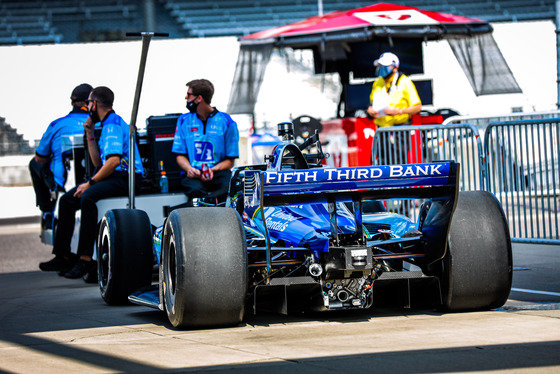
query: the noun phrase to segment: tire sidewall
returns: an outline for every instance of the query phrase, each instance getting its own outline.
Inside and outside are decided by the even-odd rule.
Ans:
[[[166,221],[163,235],[164,239],[161,264],[160,269],[160,275],[164,309],[172,325],[176,327],[182,323],[181,316],[185,307],[184,303],[185,301],[183,296],[185,291],[177,287],[183,280],[184,272],[177,270],[177,266],[184,261],[184,253],[177,249],[178,242],[181,243],[180,230],[174,230],[178,224],[175,215],[171,214]]]
[[[153,260],[153,253],[151,239],[151,225],[146,212],[140,210],[126,209],[108,210],[101,222],[98,234],[97,252],[98,264],[98,282],[101,295],[107,304],[114,305],[127,304],[129,295],[140,288],[149,286],[152,280]],[[134,226],[134,230],[129,229]]]
[[[199,207],[179,209],[172,212],[165,223],[160,278],[161,282],[160,293],[163,299],[164,308],[172,325],[181,328],[186,327],[219,326],[232,325],[240,322],[243,318],[247,285],[247,252],[243,226],[238,213],[232,208]],[[174,276],[172,266],[177,270]]]
[[[109,211],[102,219],[99,232],[99,239],[97,244],[98,274],[98,282],[101,295],[104,301],[110,304],[114,302],[112,297],[114,285],[118,281],[115,277],[114,268],[114,264],[116,253],[115,248],[115,244],[111,237],[110,233],[115,231],[117,227],[114,227],[114,215],[112,211]],[[103,260],[105,255],[107,257],[107,261]]]
[[[461,204],[460,200],[453,216],[447,243],[447,251],[442,263],[442,275],[441,279],[443,295],[443,310],[450,311],[488,310],[502,306],[507,300],[511,288],[512,276],[512,261],[511,242],[508,224],[500,204],[493,195],[485,191],[460,192],[459,197],[465,199]]]

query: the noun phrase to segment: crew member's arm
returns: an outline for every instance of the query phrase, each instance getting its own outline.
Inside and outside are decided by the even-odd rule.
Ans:
[[[91,117],[88,117],[84,124],[84,127],[86,135],[86,140],[88,144],[88,149],[91,160],[95,168],[98,168],[102,166],[102,160],[101,162],[99,147],[96,141],[94,130],[95,125],[91,119]]]
[[[400,85],[404,96],[404,100],[401,100],[401,105],[395,105],[397,106],[386,109],[385,114],[395,116],[407,115],[409,117],[399,118],[404,121],[412,115],[416,114],[420,112],[422,106],[421,101],[414,84],[408,77],[402,77]],[[397,123],[401,123],[403,121],[397,121]]]
[[[406,108],[386,108],[385,110],[385,114],[394,116],[395,115],[399,115],[406,114],[411,115],[419,113],[421,110],[422,105],[423,104],[419,103]]]
[[[207,178],[202,177],[201,179],[204,181],[208,181],[213,179],[214,173],[215,171],[229,170],[233,168],[235,160],[234,158],[227,158],[225,159],[209,169],[209,178],[205,179]]]
[[[56,133],[56,124],[57,120],[50,123],[47,129],[43,135],[37,148],[35,152],[34,160],[38,163],[49,163],[53,154],[53,139]]]
[[[108,158],[105,163],[91,179],[79,185],[74,195],[76,197],[81,197],[84,192],[93,184],[103,180],[112,174],[120,163],[121,156],[116,155]]]
[[[379,113],[375,110],[374,110],[372,106],[369,106],[367,110],[367,113],[370,117],[375,118],[377,117]]]
[[[225,159],[219,162],[209,169],[209,173],[208,178],[201,177],[203,181],[208,181],[212,180],[214,176],[214,172],[229,170],[233,168],[235,163],[235,159],[239,156],[239,133],[237,123],[231,119],[230,115],[226,115],[227,121],[227,128],[224,135],[224,141],[225,147],[224,151],[225,155]]]
[[[44,157],[36,154],[34,159],[35,159],[36,162],[41,163],[45,163],[49,162],[50,159],[48,157]]]
[[[370,117],[375,118],[377,117],[379,113],[374,109],[372,105],[373,103],[373,98],[375,90],[375,81],[374,84],[372,86],[372,90],[371,90],[369,99],[370,105],[367,109],[367,113]]]
[[[200,170],[193,167],[191,165],[188,159],[185,155],[177,155],[176,157],[176,161],[179,167],[187,173],[187,177],[189,178],[200,179],[201,177],[201,172]]]

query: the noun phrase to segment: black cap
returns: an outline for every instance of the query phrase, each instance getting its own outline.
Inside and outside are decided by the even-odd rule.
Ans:
[[[92,86],[86,83],[84,83],[75,87],[73,91],[72,90],[71,99],[74,101],[85,101],[89,98],[89,94],[93,88]]]

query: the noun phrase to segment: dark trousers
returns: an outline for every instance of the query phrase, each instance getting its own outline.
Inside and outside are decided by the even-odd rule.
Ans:
[[[58,223],[54,243],[53,254],[60,256],[69,256],[71,252],[71,242],[75,224],[75,215],[76,211],[81,210],[81,219],[77,255],[93,256],[94,245],[97,234],[97,218],[98,214],[96,202],[105,198],[124,196],[128,196],[128,174],[124,172],[115,171],[111,176],[104,180],[98,182],[86,190],[80,198],[74,196],[78,186],[71,189],[60,198],[59,204]]]
[[[38,162],[33,157],[29,164],[29,170],[36,198],[36,206],[38,206],[43,213],[47,212],[51,212],[54,210],[56,203],[56,191],[63,191],[63,187],[57,185],[55,181],[54,176],[50,168],[50,163],[48,162],[44,163]],[[50,194],[52,190],[53,194]]]
[[[201,179],[184,178],[181,183],[182,184],[184,193],[189,197],[189,200],[193,198],[198,198],[211,196],[212,197],[219,197],[227,195],[232,172],[229,169],[215,172],[212,180],[204,183]]]

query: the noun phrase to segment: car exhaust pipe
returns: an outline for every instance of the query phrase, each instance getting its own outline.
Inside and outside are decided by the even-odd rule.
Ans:
[[[347,291],[343,289],[343,290],[338,291],[336,295],[339,301],[344,302],[348,301],[350,297],[350,295]]]
[[[323,270],[321,265],[317,263],[314,263],[309,266],[309,271],[311,275],[315,277],[319,277],[322,274]]]

